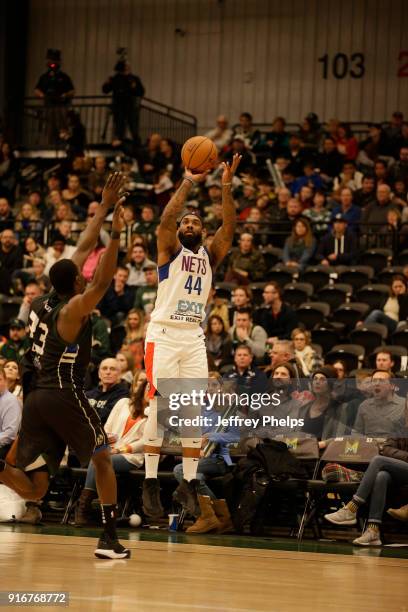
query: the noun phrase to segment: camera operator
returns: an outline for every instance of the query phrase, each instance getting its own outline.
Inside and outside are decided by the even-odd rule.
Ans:
[[[119,146],[123,140],[125,135],[127,125],[128,125],[133,139],[137,144],[139,142],[138,127],[140,102],[145,93],[145,89],[140,78],[132,73],[129,63],[124,59],[120,59],[115,66],[115,75],[111,77],[103,84],[102,89],[103,93],[107,94],[112,92],[112,108],[114,124],[114,135],[113,146]]]
[[[61,51],[54,49],[49,49],[47,53],[47,71],[41,75],[35,88],[35,95],[39,98],[43,98],[46,106],[65,106],[69,104],[75,92],[71,78],[61,70]]]
[[[70,103],[75,93],[74,86],[70,77],[61,70],[61,52],[56,49],[49,49],[47,52],[47,71],[41,75],[35,88],[34,92],[37,97],[43,99],[45,108],[44,113],[46,138],[48,143],[56,144],[61,129],[66,128],[66,108]]]

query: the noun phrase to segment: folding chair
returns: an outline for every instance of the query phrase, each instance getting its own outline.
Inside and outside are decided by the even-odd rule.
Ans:
[[[374,248],[366,251],[360,256],[359,260],[361,264],[373,267],[375,272],[378,272],[383,269],[392,262],[393,257],[393,253],[391,249],[385,248]]]
[[[303,303],[309,300],[313,294],[314,290],[313,286],[309,283],[297,282],[299,283],[290,283],[284,286],[283,300],[289,304],[296,307]]]
[[[369,283],[374,276],[374,269],[370,266],[353,266],[340,272],[338,278],[338,282],[350,284],[355,288],[353,289],[358,289]]]
[[[390,294],[389,287],[384,284],[368,284],[359,289],[356,293],[356,299],[360,302],[366,303],[370,306],[370,310],[378,309],[382,309]]]
[[[388,334],[388,331],[385,325],[374,323],[364,324],[354,329],[349,335],[351,342],[364,346],[366,354],[369,355],[376,347],[381,346]]]
[[[341,344],[333,347],[331,351],[326,356],[326,362],[331,364],[339,360],[345,361],[347,368],[349,372],[362,366],[364,360],[365,352],[364,346],[353,344]]]
[[[333,314],[333,320],[344,324],[348,331],[354,328],[358,321],[364,319],[369,309],[369,305],[359,302],[349,302],[341,305]]]
[[[344,436],[330,441],[319,462],[318,468],[319,472],[323,464],[332,463],[337,463],[355,469],[363,468],[369,464],[372,458],[379,454],[379,449],[377,441],[372,438],[358,438],[354,436]],[[319,513],[322,503],[327,497],[327,493],[335,493],[341,500],[348,501],[355,492],[359,486],[359,482],[350,482],[328,483],[321,479],[312,479],[308,481],[307,490],[310,495],[310,501],[308,513],[305,517],[304,526],[305,528],[313,519],[316,530],[321,538],[321,527],[319,521]]]
[[[334,285],[327,285],[317,291],[316,297],[320,300],[329,304],[331,312],[333,311],[346,301],[351,298],[353,292],[353,288],[350,284],[342,283],[337,283]]]
[[[329,305],[321,302],[308,302],[300,304],[300,305],[296,312],[298,320],[301,323],[308,329],[310,330],[319,325],[323,323],[330,313],[330,309]]]

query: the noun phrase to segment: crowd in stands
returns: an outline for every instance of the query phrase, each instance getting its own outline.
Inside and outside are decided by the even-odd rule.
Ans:
[[[356,140],[348,125],[334,119],[322,126],[314,112],[305,117],[300,132],[287,132],[285,119],[277,116],[268,132],[257,130],[249,113],[243,112],[236,127],[230,127],[226,116],[219,116],[215,128],[206,134],[215,141],[221,160],[230,160],[236,151],[243,157],[232,187],[238,215],[236,238],[231,252],[216,272],[204,323],[210,372],[249,393],[278,390],[282,398],[282,414],[304,418],[303,432],[316,436],[322,446],[338,435],[356,434],[378,438],[402,435],[405,403],[391,379],[398,375],[403,380],[407,366],[408,255],[408,124],[398,111],[385,126],[372,124],[365,139]],[[120,259],[112,284],[92,316],[93,337],[92,358],[87,380],[87,395],[115,439],[112,446],[117,472],[140,466],[143,425],[143,341],[157,293],[156,232],[162,211],[182,177],[180,145],[157,133],[132,156],[102,157],[73,156],[53,164],[53,169],[41,164],[31,183],[25,179],[25,165],[3,137],[0,144],[0,451],[9,446],[14,435],[3,436],[6,411],[15,435],[18,428],[10,395],[21,401],[19,362],[27,347],[30,303],[50,289],[48,270],[59,258],[71,258],[80,231],[96,211],[105,180],[112,169],[124,170],[130,195],[125,206],[126,229],[123,233]],[[187,208],[201,212],[205,228],[205,245],[209,245],[222,221],[221,181],[217,168],[187,201]],[[98,243],[83,267],[84,278],[91,282],[109,235],[102,229]],[[94,474],[90,468],[81,505],[85,512],[95,493]],[[222,438],[208,431],[205,439],[226,445],[236,434],[230,431]],[[227,452],[217,473],[231,463]],[[10,393],[3,397],[1,382]]]

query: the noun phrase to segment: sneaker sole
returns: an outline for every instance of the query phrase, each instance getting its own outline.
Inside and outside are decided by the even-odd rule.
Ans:
[[[331,515],[324,515],[324,518],[329,522],[333,524],[338,525],[352,526],[357,524],[357,519],[351,519],[343,521],[340,521],[334,520],[329,516]]]
[[[382,546],[382,542],[379,540],[373,540],[375,541],[367,542],[359,542],[353,541],[353,545],[358,546]]]
[[[130,550],[127,550],[122,553],[116,553],[115,551],[111,550],[100,549],[96,549],[94,552],[95,556],[100,559],[123,559],[130,558],[131,554]]]

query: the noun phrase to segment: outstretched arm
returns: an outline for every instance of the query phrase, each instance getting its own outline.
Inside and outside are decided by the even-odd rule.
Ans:
[[[194,174],[186,169],[182,183],[170,200],[166,206],[163,212],[157,234],[158,242],[158,264],[159,266],[167,262],[172,255],[180,248],[180,243],[177,237],[177,220],[185,205],[186,200],[191,188],[197,183],[205,179],[208,173]]]
[[[222,186],[223,221],[221,226],[217,231],[214,237],[213,241],[209,250],[212,265],[215,269],[225,257],[231,248],[236,225],[236,213],[235,204],[232,195],[231,189],[232,179],[241,160],[242,156],[235,154],[231,165],[226,162],[223,163]]]
[[[103,190],[101,203],[94,216],[81,234],[78,241],[76,250],[73,255],[72,260],[78,267],[81,270],[87,258],[95,247],[104,221],[111,207],[115,205],[119,198],[119,193],[123,186],[124,180],[123,173],[117,172],[109,176]]]
[[[117,266],[117,262],[120,243],[120,235],[124,225],[122,205],[126,197],[121,197],[115,205],[112,222],[112,229],[110,241],[98,267],[98,270],[91,284],[83,294],[79,294],[70,299],[68,303],[62,309],[57,322],[57,326],[58,332],[63,339],[68,342],[73,342],[77,335],[83,323],[83,320],[91,313],[102,298],[109,287],[112,281]]]

